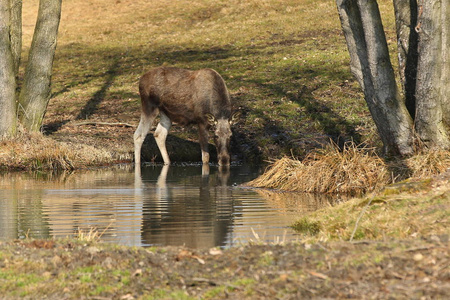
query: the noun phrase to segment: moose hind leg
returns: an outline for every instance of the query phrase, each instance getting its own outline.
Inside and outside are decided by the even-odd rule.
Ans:
[[[166,139],[169,131],[171,127],[171,121],[164,113],[160,112],[160,121],[154,133],[154,136],[157,144],[162,156],[165,165],[170,165],[170,160],[166,147]]]
[[[150,128],[152,125],[154,120],[158,113],[158,109],[155,109],[148,114],[144,112],[141,113],[141,118],[138,127],[135,132],[134,135],[134,144],[135,150],[134,148],[135,164],[136,166],[140,166],[141,162],[141,151],[142,145],[148,132],[149,132]]]

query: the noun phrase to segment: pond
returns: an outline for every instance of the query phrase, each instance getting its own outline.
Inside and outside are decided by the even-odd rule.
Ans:
[[[140,172],[135,172],[133,166],[125,165],[112,168],[79,171],[55,175],[16,173],[0,174],[0,240],[22,239],[27,237],[38,238],[50,238],[73,237],[81,233],[86,234],[93,229],[97,231],[102,241],[138,246],[169,245],[185,245],[192,248],[219,247],[228,247],[253,241],[266,242],[279,242],[297,240],[298,236],[289,226],[306,212],[314,210],[331,203],[330,199],[308,195],[300,195],[289,193],[274,193],[262,190],[244,188],[239,185],[249,181],[261,173],[262,167],[244,166],[232,166],[228,169],[222,170],[215,166],[185,165],[165,166],[151,165],[142,167]]]

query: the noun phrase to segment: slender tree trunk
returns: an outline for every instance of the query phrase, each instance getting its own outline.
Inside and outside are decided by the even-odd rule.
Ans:
[[[11,27],[10,31],[11,35],[11,49],[13,57],[14,65],[14,72],[17,78],[21,57],[22,45],[22,0],[11,0],[11,10],[10,17]]]
[[[437,147],[447,149],[450,147],[449,126],[449,88],[450,83],[449,78],[450,64],[449,57],[449,44],[448,35],[449,17],[448,0],[437,1],[433,0],[423,0],[423,7],[421,16],[419,18],[420,25],[419,38],[419,55],[417,79],[416,100],[417,101],[416,110],[415,128],[420,139],[429,147]]]
[[[372,84],[367,76],[364,76],[364,72],[369,69],[368,64],[366,50],[367,52],[367,46],[365,40],[363,27],[361,21],[361,16],[355,1],[341,0],[337,0],[338,10],[342,27],[344,32],[350,56],[350,66],[352,74],[353,74],[364,92],[366,89],[366,82],[369,90],[371,88]]]
[[[58,29],[61,11],[61,0],[40,0],[38,17],[29,56],[25,77],[19,99],[20,107],[19,109],[21,121],[25,128],[31,131],[39,131],[45,114],[50,96],[51,88],[50,90],[53,61],[56,47]]]
[[[391,64],[386,40],[378,6],[375,0],[336,0],[339,14],[351,59],[351,69],[364,91],[365,99],[378,130],[386,152],[392,154],[407,155],[413,153],[413,144],[412,121],[404,103],[400,98],[395,81],[395,75]]]
[[[441,50],[442,58],[442,62],[441,85],[440,89],[441,93],[441,97],[442,119],[444,128],[446,129],[447,137],[450,135],[450,1],[444,0],[442,3],[441,19],[442,25],[442,52]]]
[[[12,136],[16,130],[16,121],[15,98],[16,81],[14,71],[14,62],[13,55],[11,51],[10,30],[10,0],[0,0],[0,139]]]
[[[406,108],[413,119],[415,118],[416,102],[415,97],[417,73],[418,51],[418,34],[415,29],[418,18],[418,13],[417,0],[393,0],[394,5],[396,25],[398,55],[400,78],[402,84]]]

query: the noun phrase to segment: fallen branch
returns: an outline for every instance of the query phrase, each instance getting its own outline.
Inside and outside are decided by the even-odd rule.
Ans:
[[[357,229],[360,221],[363,215],[367,209],[370,205],[375,196],[375,193],[374,193],[370,200],[365,206],[360,213],[355,223],[355,225],[352,233],[350,238],[350,242],[352,242]]]
[[[137,127],[134,125],[130,125],[132,124],[118,122],[118,123],[101,122],[89,121],[85,121],[87,122],[83,122],[72,124],[74,126],[92,125],[97,125],[110,126],[114,126],[131,127]]]

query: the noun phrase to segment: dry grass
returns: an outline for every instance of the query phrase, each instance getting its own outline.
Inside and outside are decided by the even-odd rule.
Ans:
[[[331,240],[348,240],[375,239],[379,240],[388,238],[403,239],[420,236],[443,235],[448,234],[450,189],[449,191],[449,178],[439,181],[410,181],[397,188],[397,192],[390,191],[383,191],[366,198],[355,198],[334,207],[319,210],[309,214],[293,224],[293,228],[303,234],[302,240],[308,240],[309,242]]]
[[[105,164],[111,162],[111,154],[87,145],[76,145],[56,141],[39,133],[22,134],[11,140],[0,141],[0,165],[2,169],[7,170],[15,169],[34,170],[70,170],[86,166]]]
[[[89,227],[89,229],[85,229],[79,228],[75,234],[75,238],[80,241],[87,242],[98,242],[105,232],[109,227],[108,225],[101,233],[97,228],[93,227]]]
[[[335,144],[331,143],[323,149],[313,151],[302,161],[291,158],[285,157],[272,163],[263,175],[247,184],[253,187],[259,187],[299,192],[320,193],[342,193],[359,194],[379,190],[387,184],[410,178],[426,178],[443,172],[450,167],[450,152],[443,150],[430,150],[421,152],[407,159],[387,162],[380,158],[373,149],[361,148],[352,143],[347,144],[342,151]]]
[[[250,182],[249,185],[255,187],[262,187],[280,189],[299,192],[320,193],[361,193],[381,188],[389,181],[389,174],[386,166],[383,160],[377,156],[372,149],[359,149],[355,144],[348,144],[342,152],[335,144],[331,144],[322,149],[311,152],[303,161],[285,157],[273,163],[263,175]]]
[[[450,151],[443,150],[439,149],[431,149],[433,150],[423,151],[405,160],[406,164],[411,171],[410,178],[426,178],[443,172],[450,168]]]

